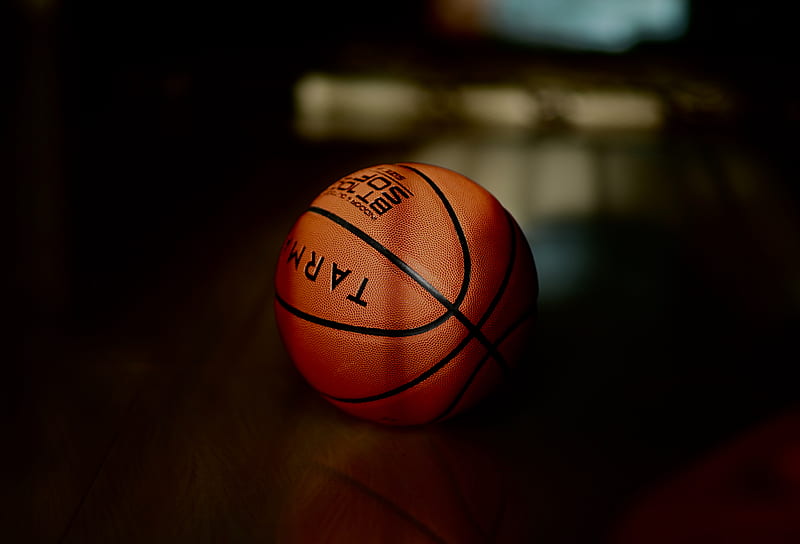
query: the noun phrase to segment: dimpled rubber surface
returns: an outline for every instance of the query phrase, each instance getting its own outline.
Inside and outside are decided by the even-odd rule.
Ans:
[[[538,286],[532,254],[521,230],[497,200],[478,184],[446,168],[423,164],[400,163],[380,165],[360,170],[333,183],[315,199],[291,229],[281,249],[276,272],[275,310],[281,337],[296,366],[312,387],[341,409],[362,418],[395,425],[420,424],[448,418],[474,404],[494,388],[517,362],[533,323]]]

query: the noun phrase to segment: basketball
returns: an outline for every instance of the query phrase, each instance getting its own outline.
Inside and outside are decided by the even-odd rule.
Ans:
[[[441,167],[414,163],[376,165],[345,176],[325,189],[297,219],[280,250],[275,278],[275,312],[279,332],[290,358],[307,382],[328,401],[353,416],[389,425],[417,425],[445,420],[471,407],[509,378],[526,352],[535,320],[538,283],[531,249],[515,220],[489,192],[465,176]]]

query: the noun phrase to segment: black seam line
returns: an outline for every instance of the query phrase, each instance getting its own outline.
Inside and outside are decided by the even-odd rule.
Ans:
[[[412,171],[425,180],[436,194],[445,208],[456,232],[461,247],[464,269],[460,291],[452,303],[410,267],[383,246],[353,225],[322,208],[312,207],[305,211],[317,213],[335,222],[360,238],[382,254],[408,274],[448,309],[443,315],[429,323],[412,329],[403,330],[356,326],[322,318],[302,311],[284,300],[276,291],[275,295],[277,300],[287,311],[304,320],[334,329],[369,335],[392,337],[405,337],[420,334],[433,329],[445,321],[459,309],[468,291],[471,277],[471,259],[465,234],[454,209],[442,191],[426,174],[415,168],[401,164],[395,165]],[[456,316],[469,329],[471,325],[464,315]]]
[[[516,225],[508,211],[504,210],[510,231],[510,240],[511,246],[509,260],[503,279],[499,288],[492,301],[482,317],[478,325],[479,329],[486,322],[505,293],[516,263],[518,238]],[[451,404],[438,416],[433,421],[439,420],[445,416],[453,409],[469,387],[479,369],[483,366],[489,355],[488,352],[478,364],[474,372],[470,375],[460,391],[456,395]],[[510,331],[507,331],[497,339],[494,344],[496,348],[508,335]],[[497,361],[503,372],[507,374],[509,370],[508,366]],[[512,329],[525,320],[521,316],[520,321],[512,323]]]
[[[439,187],[426,175],[418,169],[398,163],[397,166],[413,171],[427,182],[438,197],[445,208],[457,234],[461,248],[464,267],[461,288],[454,301],[450,303],[442,294],[439,300],[448,310],[438,318],[424,325],[411,329],[399,330],[356,326],[325,319],[302,311],[285,301],[276,291],[275,296],[279,303],[288,311],[298,317],[307,321],[334,329],[369,335],[391,337],[405,337],[424,333],[438,326],[449,318],[459,308],[467,294],[471,276],[471,259],[465,234],[453,207]],[[434,296],[437,291],[420,276],[415,278],[413,269],[379,244],[377,248],[371,241],[377,244],[375,240],[337,216],[321,208],[312,207],[305,211],[313,211],[332,220],[358,236],[389,259],[398,267],[402,263],[405,268],[401,268]],[[469,328],[471,324],[465,323],[466,315],[458,318]],[[403,186],[411,195],[415,194],[398,181],[399,186]]]
[[[388,398],[413,387],[424,381],[447,364],[474,338],[471,334],[467,334],[458,345],[447,355],[436,364],[412,380],[390,390],[370,396],[354,398],[345,398],[332,396],[320,391],[321,394],[332,400],[345,403],[356,404],[370,402]]]
[[[425,180],[439,198],[446,210],[458,237],[463,256],[464,272],[461,289],[452,305],[459,309],[466,295],[471,278],[471,258],[465,234],[455,211],[447,198],[438,186],[423,172],[416,168],[403,164],[397,164],[396,166],[410,170],[414,172],[424,180]]]
[[[410,266],[398,257],[379,242],[357,227],[335,214],[325,209],[312,206],[307,209],[307,212],[315,213],[324,217],[344,228],[359,238],[385,257],[393,264],[409,276],[421,286],[451,313],[461,315],[463,319],[466,319],[448,299],[423,277]]]
[[[294,315],[304,320],[320,325],[334,329],[368,335],[391,337],[405,337],[412,336],[426,332],[435,328],[448,319],[453,314],[449,310],[434,320],[426,324],[415,328],[407,329],[388,329],[369,327],[357,326],[330,320],[304,312],[286,302],[276,291],[275,296],[276,300],[288,311]]]
[[[430,422],[431,423],[442,420],[455,408],[462,398],[481,369],[488,360],[490,355],[488,352],[478,363],[458,393],[446,409]],[[513,331],[529,319],[535,316],[535,306],[523,313],[501,336],[494,345],[499,346]]]
[[[475,336],[470,331],[456,347],[435,365],[413,379],[397,387],[385,392],[365,397],[353,398],[336,397],[322,393],[329,398],[340,402],[353,403],[362,403],[375,401],[390,397],[413,387],[422,382],[442,368],[458,355]],[[515,226],[510,214],[506,211],[505,216],[509,225],[512,247],[503,280],[495,296],[484,313],[477,327],[479,329],[488,319],[504,293],[511,276],[516,259],[516,251],[517,239]],[[496,358],[503,371],[507,371],[508,367],[504,360],[500,360]],[[484,359],[498,352],[496,350],[488,350]]]
[[[517,230],[513,219],[508,211],[504,209],[504,214],[506,218],[510,234],[510,243],[509,262],[506,268],[503,279],[493,299],[476,326],[480,330],[492,314],[505,293],[516,263],[517,253]],[[504,359],[496,359],[503,371],[507,371],[508,367]]]
[[[321,215],[341,226],[365,242],[413,279],[429,293],[466,327],[470,333],[490,351],[495,358],[502,359],[501,355],[493,348],[491,343],[479,329],[451,302],[422,276],[401,259],[376,240],[358,228],[332,212],[318,207],[310,207],[307,211]]]

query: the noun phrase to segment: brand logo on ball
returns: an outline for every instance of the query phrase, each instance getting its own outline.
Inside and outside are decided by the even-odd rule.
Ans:
[[[393,169],[382,167],[359,172],[359,176],[351,175],[343,178],[333,184],[321,196],[335,196],[349,202],[372,220],[375,220],[415,195],[401,182],[407,178]]]

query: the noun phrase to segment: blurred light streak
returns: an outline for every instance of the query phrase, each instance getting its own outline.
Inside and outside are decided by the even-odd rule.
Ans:
[[[547,142],[543,142],[534,149],[535,157],[532,164],[535,169],[535,178],[537,182],[533,187],[528,205],[531,216],[540,220],[547,217],[578,216],[590,215],[599,208],[597,181],[593,167],[594,163],[589,150],[582,143],[565,140],[554,140]]]
[[[519,86],[505,85],[485,85],[462,86],[458,92],[460,110],[463,117],[467,120],[477,124],[503,126],[522,128],[532,128],[537,122],[539,111],[538,104],[531,94]]]
[[[302,135],[313,139],[337,134],[345,136],[369,138],[391,137],[403,132],[417,121],[423,111],[427,94],[419,85],[402,79],[376,76],[347,76],[312,73],[304,76],[295,85],[296,124],[298,132]]]
[[[600,214],[619,218],[644,219],[669,227],[679,221],[682,212],[677,206],[675,185],[670,180],[670,173],[664,170],[658,139],[651,139],[638,135],[633,139],[599,135],[595,138],[564,135],[531,140],[522,137],[472,136],[451,135],[430,140],[412,153],[410,160],[447,166],[477,181],[495,195],[520,223],[530,226],[555,219],[588,217]],[[710,185],[711,180],[698,175],[684,181],[692,199],[702,201],[704,208],[715,203],[719,198]]]
[[[542,288],[540,296],[541,303],[558,302],[585,294],[591,277],[611,259],[604,251],[603,246],[623,245],[640,234],[641,225],[651,225],[654,233],[665,227],[674,227],[681,216],[676,201],[674,180],[664,171],[659,138],[638,132],[634,134],[604,133],[580,134],[554,134],[533,139],[520,136],[489,134],[452,135],[431,140],[412,153],[410,160],[444,165],[472,178],[496,196],[522,227],[533,249]],[[643,278],[615,277],[625,283],[623,290],[627,293],[637,292],[641,285],[650,286],[656,273],[652,271]],[[646,247],[630,255],[631,262],[639,259],[637,266],[648,266]],[[608,225],[633,225],[620,233],[630,238],[616,240],[618,232],[604,228]]]
[[[522,140],[471,140],[467,138],[452,137],[434,140],[416,150],[409,160],[446,166],[475,180],[497,197],[521,224],[534,225],[548,219],[569,216],[582,216],[594,213],[599,208],[599,197],[593,159],[589,148],[576,140],[568,138],[554,138],[533,143]]]
[[[587,90],[568,93],[564,101],[565,107],[564,116],[566,121],[577,127],[588,129],[654,129],[662,126],[664,114],[662,103],[659,97],[653,93],[629,90]]]
[[[652,151],[656,148],[665,110],[660,94],[636,88],[578,87],[567,84],[541,89],[508,82],[460,83],[433,86],[421,81],[373,75],[344,75],[312,73],[299,80],[296,89],[298,131],[308,138],[374,140],[382,137],[420,141],[419,148],[401,159],[445,166],[472,178],[496,196],[522,226],[534,249],[541,281],[543,303],[580,295],[593,268],[600,265],[591,221],[602,215],[669,222],[677,216],[672,189]],[[550,126],[561,126],[561,131],[547,132]],[[545,109],[549,120],[557,123],[543,123]],[[437,103],[447,107],[437,110]]]
[[[504,142],[491,142],[477,149],[478,153],[471,154],[474,159],[474,166],[470,168],[472,178],[489,190],[518,221],[528,217],[530,213],[528,208],[529,196],[532,186],[530,177],[533,173],[529,159],[530,153],[530,147],[524,142]]]
[[[664,99],[654,92],[632,88],[537,88],[506,82],[440,85],[429,85],[424,81],[375,74],[351,75],[309,73],[299,79],[295,86],[295,126],[299,135],[311,139],[331,139],[340,138],[357,140],[415,138],[446,127],[484,131],[527,134],[547,128],[543,120],[581,131],[614,130],[627,131],[654,131],[663,127],[665,112]]]
[[[439,139],[421,147],[412,155],[410,160],[445,165],[475,180],[492,193],[520,224],[533,248],[542,287],[541,296],[542,302],[567,297],[581,289],[594,258],[591,242],[582,231],[564,231],[555,227],[561,219],[582,218],[593,215],[599,206],[598,181],[593,169],[594,162],[589,148],[575,139],[556,139],[534,142],[523,139],[486,139],[478,141],[454,137]]]

